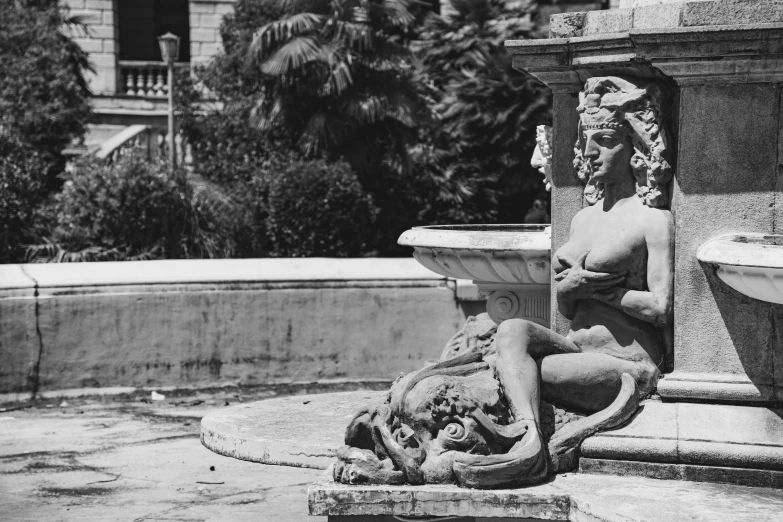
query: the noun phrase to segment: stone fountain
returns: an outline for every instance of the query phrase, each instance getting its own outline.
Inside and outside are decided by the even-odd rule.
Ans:
[[[525,318],[545,326],[549,326],[550,302],[550,227],[539,225],[443,225],[419,227],[404,232],[399,239],[399,244],[414,247],[413,257],[425,267],[443,276],[472,280],[478,287],[480,294],[487,297],[487,312],[494,322],[499,323],[510,318]]]
[[[488,297],[488,318],[467,323],[435,363],[398,379],[387,395],[366,396],[350,420],[334,465],[310,491],[310,513],[347,521],[436,516],[535,520],[778,520],[783,506],[783,339],[783,239],[780,201],[783,58],[783,3],[733,0],[646,4],[632,1],[624,9],[553,15],[549,40],[507,41],[516,68],[548,85],[553,90],[552,227],[539,229],[512,227],[424,227],[405,232],[400,242],[413,247],[418,262],[438,273],[473,280]],[[539,309],[549,297],[548,316]]]

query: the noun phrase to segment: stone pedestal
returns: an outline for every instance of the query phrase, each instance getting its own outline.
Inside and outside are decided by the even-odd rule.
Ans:
[[[573,145],[577,137],[577,93],[588,77],[612,75],[653,78],[671,87],[674,100],[670,121],[677,152],[671,199],[676,231],[674,325],[668,340],[667,371],[658,386],[658,394],[668,402],[697,401],[735,405],[717,415],[703,415],[708,406],[692,406],[705,444],[722,443],[725,431],[754,432],[757,440],[731,440],[731,458],[706,459],[704,465],[776,470],[777,464],[752,460],[755,453],[781,447],[783,429],[767,430],[764,423],[778,418],[778,410],[770,409],[783,398],[783,307],[747,297],[720,281],[712,266],[702,265],[695,256],[700,245],[724,233],[780,233],[783,210],[778,194],[783,186],[781,171],[781,83],[783,79],[783,4],[775,2],[735,1],[675,3],[596,12],[555,15],[551,21],[551,38],[547,40],[508,41],[506,46],[513,55],[515,67],[545,82],[554,91],[554,131],[552,252],[566,241],[572,217],[583,206],[582,187],[571,165]],[[635,448],[624,452],[602,449],[599,458],[629,461],[671,462],[663,453]],[[667,425],[671,411],[646,407],[632,424]],[[556,331],[566,334],[569,324],[553,306],[551,323]],[[652,432],[646,446],[654,447],[664,438]],[[673,438],[685,444],[684,432],[675,430]],[[742,473],[723,475],[745,481]],[[629,431],[627,449],[636,435]],[[593,446],[585,444],[586,456]]]
[[[553,482],[522,489],[472,490],[449,485],[401,486],[352,486],[334,483],[328,469],[322,479],[310,486],[308,496],[311,515],[327,515],[329,522],[386,522],[426,520],[430,517],[454,517],[443,519],[464,522],[527,522],[537,520],[552,520],[582,522],[659,522],[684,521],[715,522],[719,521],[748,522],[779,520],[783,507],[783,492],[773,489],[648,479],[635,477],[617,477],[578,473],[558,476]]]

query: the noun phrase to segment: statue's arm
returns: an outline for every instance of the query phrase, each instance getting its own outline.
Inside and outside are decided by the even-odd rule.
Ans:
[[[556,297],[558,310],[567,320],[572,320],[575,312],[576,304],[577,299],[570,298],[561,283],[562,277],[571,267],[567,265],[555,252],[556,270],[555,282],[556,286]],[[576,226],[576,222],[579,216],[584,210],[582,210],[572,219],[569,231],[569,240],[573,237]]]
[[[611,305],[634,317],[659,326],[669,323],[671,319],[673,299],[674,226],[670,212],[661,210],[651,214],[646,233],[647,250],[648,254],[647,265],[647,283],[648,291],[631,290],[623,288],[614,288],[596,293],[593,297]]]
[[[590,271],[585,268],[585,262],[590,250],[586,249],[576,260],[566,261],[556,253],[553,260],[553,265],[557,273],[554,278],[556,285],[556,295],[559,312],[571,321],[575,315],[576,305],[579,300],[593,298],[595,293],[614,288],[624,280],[623,276],[615,273]],[[589,209],[583,209],[573,218],[570,233],[569,242],[579,233],[585,233],[579,231],[577,226]]]

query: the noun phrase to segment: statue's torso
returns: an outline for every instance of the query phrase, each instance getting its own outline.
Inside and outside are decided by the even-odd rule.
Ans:
[[[648,208],[635,196],[619,203],[608,212],[601,208],[601,202],[580,212],[573,220],[571,237],[553,256],[552,267],[558,273],[575,264],[580,256],[589,249],[584,268],[591,271],[616,273],[626,278],[619,286],[630,290],[647,291],[647,228],[650,222],[648,213],[668,211]],[[663,352],[659,329],[647,322],[637,319],[610,305],[594,299],[585,299],[577,302],[575,312],[568,337],[586,352],[594,351],[613,355],[624,359],[639,360],[650,359],[656,364],[660,364]]]

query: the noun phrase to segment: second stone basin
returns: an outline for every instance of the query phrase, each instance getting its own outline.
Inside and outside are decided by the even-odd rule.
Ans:
[[[550,247],[551,243],[550,226],[546,225],[437,225],[411,228],[401,235],[397,243],[414,248],[414,257],[425,267],[443,276],[493,283],[530,284],[550,284]]]
[[[773,303],[783,304],[783,235],[747,233],[743,234],[729,234],[717,237],[708,241],[700,247],[697,253],[697,260],[717,267],[717,275],[725,283],[739,292],[753,298]]]

